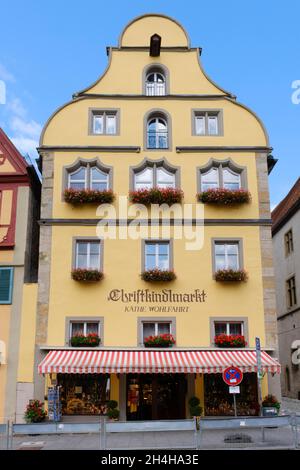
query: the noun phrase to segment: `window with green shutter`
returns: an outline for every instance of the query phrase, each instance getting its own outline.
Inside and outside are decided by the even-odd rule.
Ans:
[[[12,296],[13,276],[13,268],[11,267],[0,267],[0,304],[10,304],[12,300]]]

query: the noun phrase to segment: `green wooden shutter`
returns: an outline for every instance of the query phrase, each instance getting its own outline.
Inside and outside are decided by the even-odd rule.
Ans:
[[[11,302],[12,294],[13,272],[13,268],[9,267],[1,267],[0,270],[0,304],[10,304]]]

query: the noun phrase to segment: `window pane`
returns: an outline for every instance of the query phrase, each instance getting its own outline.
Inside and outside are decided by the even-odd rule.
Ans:
[[[162,243],[158,244],[158,251],[160,255],[168,255],[169,251],[169,244],[167,243]]]
[[[216,243],[215,244],[215,253],[219,255],[221,254],[225,254],[225,246],[224,244]]]
[[[166,188],[170,187],[174,188],[175,186],[175,174],[171,174],[164,169],[162,168],[157,168],[156,172],[157,178],[157,186],[162,188]]]
[[[219,186],[219,173],[217,168],[211,168],[208,172],[204,173],[201,174],[201,187],[202,191],[206,191],[207,189],[214,188],[218,188]]]
[[[80,254],[87,255],[88,247],[88,242],[77,242],[77,253]]]
[[[236,255],[228,255],[227,260],[227,264],[226,268],[229,269],[237,270],[239,268],[238,263],[238,256]]]
[[[214,135],[218,134],[218,120],[217,116],[208,116],[208,134],[210,135]]]
[[[71,336],[82,335],[84,334],[84,323],[82,322],[72,322],[71,325]]]
[[[99,323],[97,322],[89,322],[91,323],[87,323],[87,326],[86,331],[87,335],[92,333],[99,334]]]
[[[203,116],[196,116],[195,119],[195,128],[196,134],[200,135],[204,135],[205,133],[205,117]]]
[[[215,335],[226,334],[226,323],[220,322],[215,322]]]
[[[215,260],[215,266],[216,270],[223,269],[227,268],[226,267],[225,259],[225,255],[216,255]]]
[[[235,190],[239,189],[241,185],[240,180],[240,175],[236,173],[234,173],[226,169],[223,169],[223,184],[224,188],[228,189]]]
[[[155,255],[146,255],[145,264],[145,268],[146,270],[155,269],[157,267],[156,264],[156,259]]]
[[[107,115],[106,118],[106,133],[109,134],[116,134],[116,115]]]
[[[143,323],[143,340],[149,336],[151,336],[155,334],[155,323]]]
[[[170,323],[169,323],[163,322],[165,323],[158,323],[158,334],[170,334]]]
[[[85,189],[86,173],[86,168],[82,167],[77,170],[69,175],[69,188],[81,190],[81,189]]]
[[[100,242],[96,241],[98,242],[90,242],[90,253],[93,254],[99,254],[100,250]]]
[[[146,168],[139,173],[135,173],[135,189],[149,188],[153,187],[153,168]]]
[[[151,254],[155,255],[155,249],[156,245],[153,243],[146,243],[146,252],[147,254]]]
[[[229,331],[231,335],[242,335],[242,324],[240,323],[230,323],[229,326]]]
[[[93,132],[96,134],[103,134],[104,129],[103,128],[103,115],[94,115],[93,118]]]
[[[87,267],[87,255],[78,255],[77,258],[76,264],[76,268],[86,269]]]
[[[234,244],[226,244],[227,253],[230,255],[234,255],[233,254],[237,255],[238,251],[238,244],[236,243],[232,243]]]

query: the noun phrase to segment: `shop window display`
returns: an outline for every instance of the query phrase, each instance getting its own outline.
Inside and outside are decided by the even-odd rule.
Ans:
[[[101,374],[58,374],[58,385],[62,386],[60,388],[62,411],[62,415],[98,415],[102,413],[105,404],[110,398],[110,380],[109,375]]]
[[[205,416],[234,416],[233,395],[229,393],[229,387],[224,382],[221,374],[204,374],[205,399]],[[241,384],[240,385],[240,394],[236,394],[237,408],[237,414],[240,416],[254,416],[259,414],[259,409],[257,391],[257,378],[255,373],[245,373]]]

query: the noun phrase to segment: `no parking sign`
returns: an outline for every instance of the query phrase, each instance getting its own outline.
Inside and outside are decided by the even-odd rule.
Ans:
[[[232,366],[227,368],[223,371],[223,379],[226,384],[230,386],[236,386],[240,384],[242,382],[243,378],[243,373],[239,368]]]

